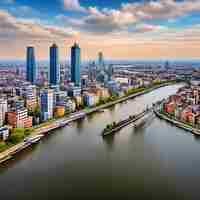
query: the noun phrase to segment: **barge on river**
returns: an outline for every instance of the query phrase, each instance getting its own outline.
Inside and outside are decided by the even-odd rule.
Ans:
[[[146,110],[136,115],[132,115],[128,118],[117,123],[113,122],[112,124],[108,124],[104,130],[103,129],[102,136],[106,136],[112,134],[113,134],[120,130],[124,127],[129,125],[129,124],[138,122],[140,120],[141,122],[144,117],[146,120],[146,116],[150,113],[152,113],[152,108],[150,109],[147,108]]]

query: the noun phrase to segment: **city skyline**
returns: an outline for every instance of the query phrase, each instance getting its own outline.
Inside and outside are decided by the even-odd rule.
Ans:
[[[1,53],[0,60],[11,59],[25,59],[25,55],[24,51],[27,46],[34,46],[36,50],[36,57],[40,60],[46,60],[48,57],[48,49],[51,44],[55,42],[59,47],[61,60],[65,59],[70,56],[70,48],[76,40],[80,44],[82,51],[82,56],[83,60],[95,59],[99,51],[104,52],[105,57],[109,59],[194,59],[200,58],[200,29],[199,18],[200,2],[197,0],[183,0],[179,1],[173,0],[163,0],[155,1],[151,0],[145,1],[138,0],[132,1],[127,0],[125,1],[120,0],[114,3],[110,1],[88,0],[50,0],[48,4],[42,3],[37,0],[32,1],[20,0],[2,0],[0,3],[0,27]]]

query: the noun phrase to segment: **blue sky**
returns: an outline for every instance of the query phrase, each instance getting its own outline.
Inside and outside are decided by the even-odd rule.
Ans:
[[[38,56],[40,59],[48,57],[48,47],[53,42],[57,42],[61,50],[61,57],[65,57],[68,52],[66,49],[70,47],[74,41],[78,41],[83,49],[83,58],[94,58],[99,50],[103,50],[109,58],[150,58],[154,59],[159,58],[200,58],[200,50],[200,0],[100,0],[50,0],[46,1],[38,0],[0,0],[0,39],[2,43],[0,49],[4,50],[0,58],[24,58],[24,50],[27,45],[32,45],[37,47]]]
[[[51,20],[51,24],[53,19],[56,15],[64,14],[62,15],[70,16],[76,18],[86,15],[85,13],[72,10],[68,10],[64,8],[63,3],[64,0],[50,0],[46,1],[36,0],[1,0],[0,5],[0,7],[11,12],[13,15],[17,17],[34,18],[39,18],[43,20]],[[98,9],[102,9],[106,8],[111,9],[120,9],[121,5],[127,3],[133,3],[131,4],[137,3],[141,4],[145,2],[151,2],[147,0],[90,0],[79,0],[79,4],[83,7],[87,8],[90,7],[97,7]],[[183,26],[190,26],[194,24],[198,24],[200,19],[200,14],[199,10],[191,12],[176,17],[176,21],[175,19],[173,23],[171,23],[166,20],[151,20],[151,23],[156,24],[160,24],[170,26],[174,26],[178,27],[183,28]],[[20,12],[17,10],[24,7],[25,8],[30,8],[31,10]],[[185,2],[182,0],[178,0],[180,1],[175,1],[178,2]],[[70,0],[73,1],[75,0]],[[191,0],[186,0],[189,1]]]

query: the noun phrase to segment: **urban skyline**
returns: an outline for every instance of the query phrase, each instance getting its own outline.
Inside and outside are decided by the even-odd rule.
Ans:
[[[75,0],[50,0],[48,4],[37,0],[33,1],[17,0],[2,0],[0,3],[0,27],[1,33],[0,37],[1,43],[1,52],[0,59],[25,59],[24,50],[27,46],[35,46],[37,49],[37,55],[38,60],[46,60],[48,57],[48,48],[52,43],[56,42],[60,49],[60,55],[63,60],[69,53],[69,48],[73,45],[74,41],[78,42],[82,48],[82,56],[83,60],[94,59],[99,51],[103,51],[108,59],[179,59],[194,59],[199,58],[200,46],[199,16],[200,4],[198,0],[183,0],[179,1],[173,0],[164,0],[156,1],[152,0],[142,1],[138,0],[132,1],[127,0],[125,1],[120,0],[116,2],[93,0],[95,1]]]
[[[6,200],[15,199],[19,200],[32,199],[43,200],[68,199],[96,199],[100,198],[109,199],[151,199],[160,200],[164,198],[171,200],[200,200],[200,195],[197,188],[200,183],[200,145],[199,141],[200,133],[200,0],[50,0],[46,1],[38,0],[0,0],[0,178],[1,198]]]

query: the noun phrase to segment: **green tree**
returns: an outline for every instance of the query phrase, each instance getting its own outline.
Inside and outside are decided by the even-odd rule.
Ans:
[[[41,111],[39,106],[37,106],[33,112],[33,116],[36,117],[40,117]]]
[[[24,137],[24,132],[18,131],[20,132],[17,132],[13,134],[12,133],[9,139],[9,142],[14,143],[12,144],[16,144],[22,141]]]

